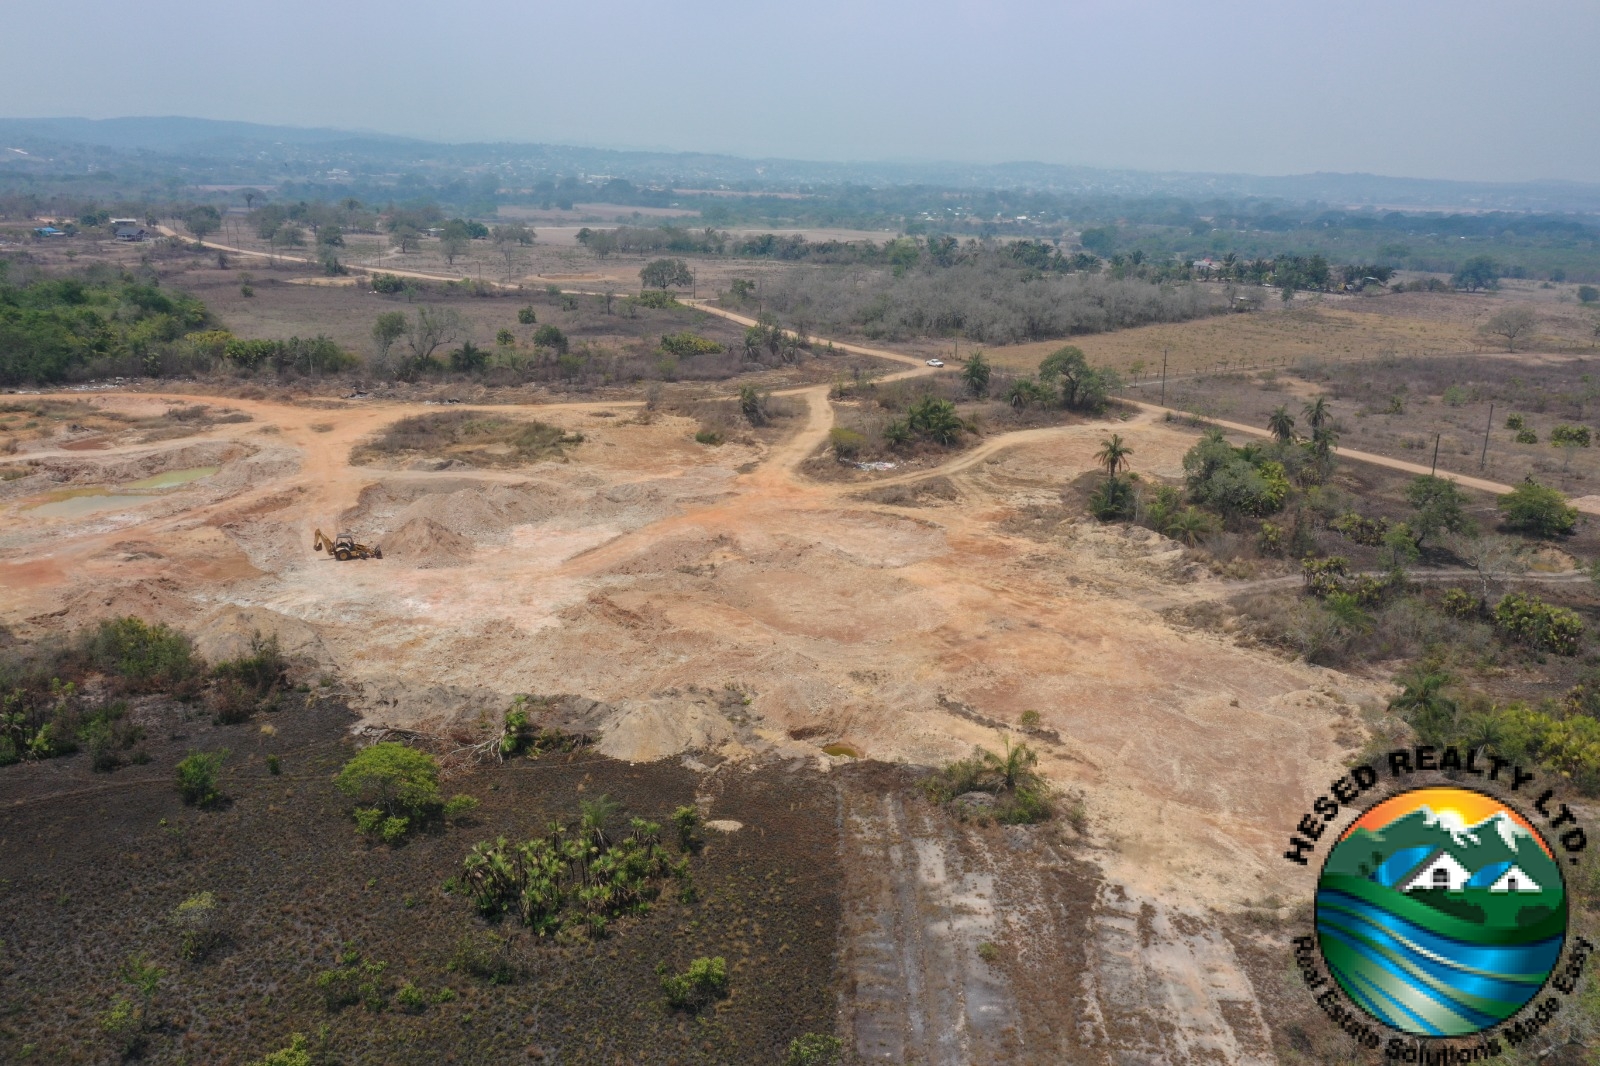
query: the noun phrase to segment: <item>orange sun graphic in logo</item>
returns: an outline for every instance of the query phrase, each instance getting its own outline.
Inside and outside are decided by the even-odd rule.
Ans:
[[[1522,816],[1493,797],[1466,789],[1451,787],[1417,788],[1375,805],[1349,826],[1340,839],[1345,839],[1360,829],[1376,832],[1393,822],[1424,807],[1429,808],[1443,827],[1459,832],[1477,825],[1501,812],[1527,831],[1548,856],[1553,854],[1543,839]]]

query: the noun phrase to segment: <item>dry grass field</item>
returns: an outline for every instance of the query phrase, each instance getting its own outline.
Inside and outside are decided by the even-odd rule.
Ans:
[[[1517,303],[1531,306],[1539,318],[1536,336],[1518,346],[1524,350],[1581,352],[1594,348],[1597,313],[1574,302],[1570,286],[1542,291],[1527,283],[1510,283],[1498,294],[1410,293],[1376,296],[1301,296],[1287,308],[1273,301],[1257,312],[1224,315],[1178,323],[1152,325],[1110,333],[986,349],[986,355],[995,365],[1022,372],[1032,371],[1046,355],[1068,342],[1081,348],[1093,363],[1114,367],[1130,381],[1158,378],[1165,350],[1169,377],[1246,368],[1287,367],[1308,359],[1331,363],[1354,363],[1392,357],[1422,357],[1461,352],[1493,352],[1502,346],[1481,334],[1480,327],[1499,310]]]
[[[1181,323],[1153,325],[1111,333],[988,349],[985,354],[997,365],[1026,372],[1035,368],[1044,357],[1067,342],[1082,348],[1094,364],[1113,366],[1129,380],[1144,380],[1160,374],[1164,350],[1167,354],[1169,376],[1244,367],[1284,366],[1309,358],[1356,362],[1390,355],[1428,355],[1474,348],[1477,335],[1470,329],[1454,323],[1371,314],[1326,304],[1218,316]]]

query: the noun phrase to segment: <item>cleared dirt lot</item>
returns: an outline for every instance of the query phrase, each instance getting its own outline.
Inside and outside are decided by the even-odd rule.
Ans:
[[[1061,487],[1089,468],[1108,424],[1079,424],[995,439],[929,474],[948,477],[957,493],[904,508],[856,499],[861,485],[813,483],[795,472],[831,424],[825,385],[791,395],[807,411],[789,437],[709,448],[692,442],[693,422],[661,414],[644,421],[629,402],[495,406],[498,417],[529,416],[585,438],[558,459],[518,469],[352,467],[350,449],[419,406],[391,402],[227,400],[253,421],[215,425],[181,442],[131,443],[113,435],[86,452],[61,439],[28,444],[35,473],[10,483],[0,521],[1,620],[21,637],[65,631],[111,614],[135,613],[188,628],[207,655],[236,654],[255,630],[278,633],[286,649],[345,679],[353,707],[370,722],[435,731],[503,709],[513,692],[576,693],[607,705],[600,752],[622,759],[800,760],[822,772],[841,762],[819,748],[840,741],[883,763],[935,764],[962,754],[1035,709],[1042,715],[1042,770],[1088,812],[1071,860],[1094,887],[1053,921],[1088,938],[1081,953],[1059,962],[1022,954],[1031,937],[1059,935],[1023,899],[1001,910],[1021,969],[964,968],[947,994],[987,1017],[987,995],[1013,1020],[957,1039],[927,1016],[917,988],[899,988],[903,1020],[857,1031],[857,1047],[941,1047],[928,1061],[1016,1061],[1015,1034],[1036,1032],[1065,1001],[1018,999],[1016,981],[1077,988],[1083,972],[1104,973],[1091,996],[1109,1019],[1119,980],[1146,988],[1154,1011],[1199,971],[1248,987],[1230,952],[1183,940],[1193,961],[1174,971],[1159,936],[1129,957],[1119,908],[1191,915],[1304,889],[1275,856],[1283,818],[1338,772],[1356,737],[1349,724],[1371,685],[1167,623],[1159,612],[1174,582],[1201,584],[1169,541],[1060,514]],[[1216,1006],[1135,1048],[1131,1019],[1080,1043],[1084,1061],[1204,1061],[1190,1029],[1235,1049],[1260,1043],[1252,1016]],[[965,914],[995,858],[973,858],[917,809],[872,815],[922,826],[917,875],[934,913]],[[218,470],[126,507],[42,519],[34,508],[59,494],[212,466]],[[1136,448],[1137,469],[1174,477],[1195,434],[1141,414],[1114,426]],[[381,561],[341,564],[310,551],[314,526],[405,545]],[[924,963],[934,972],[965,942],[936,920]],[[1045,531],[1018,532],[1020,518],[1042,509],[1059,514]],[[870,953],[871,935],[846,920],[847,950]],[[913,891],[904,878],[851,892]],[[926,872],[945,853],[954,883]],[[862,845],[897,835],[879,825]]]

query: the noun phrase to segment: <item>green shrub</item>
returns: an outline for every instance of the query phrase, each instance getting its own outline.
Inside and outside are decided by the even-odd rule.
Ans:
[[[188,637],[161,624],[149,625],[134,616],[104,621],[84,638],[83,648],[93,667],[121,679],[128,688],[137,691],[150,691],[169,688],[198,674],[202,664],[194,657]]]
[[[1513,413],[1508,415],[1505,421],[1505,428],[1512,430],[1521,430],[1525,428],[1525,419],[1523,415],[1517,413]]]
[[[1096,488],[1089,498],[1089,509],[1092,515],[1102,521],[1124,521],[1132,518],[1136,510],[1136,496],[1131,482],[1123,478],[1111,477]]]
[[[1531,429],[1522,429],[1517,431],[1514,438],[1516,443],[1523,444],[1537,444],[1539,440],[1537,433]]]
[[[397,844],[406,837],[411,825],[410,819],[403,816],[391,816],[384,819],[379,828],[379,834],[384,843],[391,845]]]
[[[673,822],[677,832],[681,850],[689,852],[695,849],[699,843],[698,831],[701,821],[701,817],[696,807],[685,805],[677,808],[673,815]]]
[[[567,352],[569,347],[569,341],[565,334],[557,327],[552,324],[547,324],[538,327],[533,333],[532,342],[536,347],[549,348],[563,354]]]
[[[688,358],[703,354],[717,354],[724,350],[721,344],[688,331],[684,331],[661,336],[661,347],[663,351],[679,358]]]
[[[713,446],[721,445],[724,441],[723,435],[719,432],[707,429],[703,429],[696,432],[694,439],[698,443]]]
[[[1460,618],[1468,618],[1477,616],[1480,610],[1480,601],[1465,589],[1451,588],[1446,590],[1441,598],[1440,606],[1445,613]]]
[[[645,308],[658,309],[664,309],[679,306],[672,293],[660,290],[648,290],[628,299],[632,302]]]
[[[504,716],[501,736],[496,751],[502,759],[519,755],[534,757],[552,752],[569,753],[586,745],[589,739],[581,734],[568,734],[556,729],[545,727],[535,728],[531,714],[529,696],[517,695]]]
[[[1290,486],[1285,468],[1281,462],[1269,458],[1255,445],[1238,448],[1231,446],[1218,430],[1207,433],[1182,459],[1190,496],[1197,502],[1209,505],[1226,516],[1262,516],[1274,513],[1282,508],[1288,497]]]
[[[1536,649],[1569,656],[1577,653],[1584,630],[1583,622],[1574,611],[1546,604],[1536,597],[1514,592],[1503,597],[1493,610],[1495,625],[1509,636]]]
[[[375,273],[371,279],[372,291],[381,294],[390,295],[402,292],[405,286],[404,280],[397,275],[389,273]]]
[[[443,810],[443,816],[452,823],[458,823],[470,817],[480,806],[480,802],[477,798],[463,794],[457,794],[449,799],[445,804]]]
[[[212,671],[213,677],[223,681],[236,683],[258,699],[263,699],[287,685],[288,661],[282,654],[276,634],[265,638],[257,631],[252,637],[249,655],[216,664]]]
[[[837,1037],[824,1034],[808,1033],[793,1039],[788,1048],[784,1066],[838,1066],[841,1060],[843,1042]]]
[[[420,1013],[426,1009],[429,1004],[429,999],[414,983],[407,981],[400,988],[395,995],[395,999],[400,1008],[407,1013]]]
[[[290,1045],[272,1053],[250,1065],[252,1066],[312,1066],[312,1058],[304,1035],[297,1033],[292,1035]]]
[[[1346,590],[1346,580],[1349,576],[1348,559],[1337,556],[1330,556],[1320,559],[1308,557],[1302,561],[1303,582],[1306,590],[1314,596],[1323,597]]]
[[[1047,820],[1054,813],[1046,791],[1043,787],[1030,788],[1019,788],[996,804],[994,811],[996,820],[1002,824],[1015,825],[1033,824]]]
[[[463,935],[458,942],[447,969],[481,979],[492,985],[510,984],[516,979],[517,969],[510,953],[511,940],[486,932]]]
[[[179,936],[179,954],[190,961],[201,961],[220,944],[223,937],[221,911],[214,894],[209,891],[204,891],[185,900],[173,909],[168,921]]]
[[[1559,491],[1528,480],[1497,499],[1497,507],[1503,513],[1505,528],[1542,537],[1564,536],[1572,533],[1578,517],[1578,511],[1567,504],[1566,497]]]
[[[442,807],[439,795],[437,761],[430,755],[396,742],[383,742],[363,749],[342,768],[335,781],[336,787],[358,805],[354,813],[359,828],[367,835],[378,835],[391,844],[403,837],[410,828],[438,814]]]
[[[855,460],[867,445],[867,438],[859,432],[845,427],[835,427],[830,430],[829,438],[835,454],[841,460]]]
[[[1587,448],[1591,446],[1592,436],[1589,426],[1558,424],[1551,430],[1549,438],[1552,445],[1559,447],[1572,447]]]
[[[138,1057],[147,1042],[145,1013],[142,1007],[127,995],[119,995],[114,998],[106,1011],[100,1016],[99,1025],[121,1058],[125,1059]]]
[[[280,757],[274,753],[269,753],[266,757],[266,768],[271,775],[277,776],[281,774],[282,770]]]
[[[96,709],[89,714],[76,729],[76,740],[89,753],[91,769],[95,772],[111,772],[122,766],[122,753],[143,738],[143,728],[126,721],[127,704],[120,700]],[[62,728],[64,733],[70,726],[70,719],[64,716],[54,723]]]
[[[662,973],[661,986],[671,1007],[696,1013],[708,1006],[716,999],[726,997],[729,984],[725,960],[721,956],[712,958],[697,958],[692,961],[687,971],[677,975]]]
[[[1348,539],[1365,546],[1377,546],[1381,544],[1389,526],[1387,519],[1382,517],[1369,518],[1354,512],[1349,512],[1330,522],[1330,527]]]
[[[537,323],[537,315],[534,306],[530,304],[519,309],[517,313],[517,317],[519,324],[526,325],[533,325]]]
[[[326,1008],[330,1011],[337,1011],[345,1007],[362,1004],[370,1011],[382,1011],[388,1003],[389,992],[383,977],[388,964],[363,959],[358,951],[347,947],[338,958],[336,967],[320,972],[314,979],[315,986],[322,992]]]
[[[186,804],[204,808],[214,806],[223,798],[218,786],[218,775],[222,764],[228,754],[227,748],[216,752],[191,751],[176,765],[176,776],[178,792]]]

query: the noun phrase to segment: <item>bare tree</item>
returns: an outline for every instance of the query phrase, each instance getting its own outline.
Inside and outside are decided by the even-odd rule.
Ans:
[[[1458,536],[1451,538],[1448,545],[1451,551],[1476,573],[1482,600],[1486,603],[1491,601],[1492,594],[1497,592],[1506,578],[1526,572],[1528,565],[1522,554],[1522,544],[1517,539],[1498,535],[1489,535],[1473,538]]]
[[[1507,352],[1515,352],[1517,343],[1531,335],[1536,324],[1536,317],[1532,309],[1525,307],[1510,307],[1499,312],[1490,318],[1482,328],[1482,333],[1501,338],[1505,341]]]
[[[414,318],[406,322],[404,334],[407,345],[417,363],[422,363],[429,359],[437,348],[455,340],[462,334],[463,322],[458,312],[451,308],[432,308],[424,306],[418,308]]]

